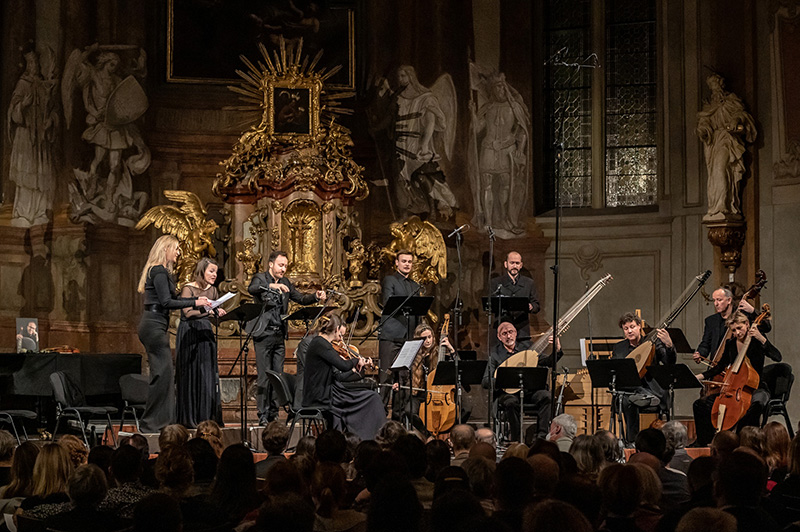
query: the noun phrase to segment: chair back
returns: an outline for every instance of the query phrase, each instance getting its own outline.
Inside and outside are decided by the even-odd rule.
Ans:
[[[285,408],[290,407],[293,400],[293,394],[292,394],[287,381],[283,372],[279,373],[271,370],[266,370],[267,379],[272,387],[275,391],[278,405]]]
[[[791,366],[786,363],[777,363],[766,366],[762,373],[762,379],[769,391],[772,400],[779,400],[783,402],[788,402],[794,379]]]
[[[78,407],[86,405],[85,396],[80,388],[70,377],[67,373],[60,371],[50,373],[50,381],[54,397],[56,401],[65,407]]]
[[[119,377],[119,384],[121,392],[121,396],[123,400],[130,404],[144,404],[147,402],[149,382],[148,376],[139,374],[127,374]]]

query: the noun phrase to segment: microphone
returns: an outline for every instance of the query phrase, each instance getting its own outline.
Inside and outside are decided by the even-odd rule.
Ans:
[[[447,238],[449,238],[464,231],[465,231],[470,228],[470,224],[466,223],[456,229],[449,234]]]
[[[498,295],[501,291],[503,287],[502,285],[498,285],[493,294],[494,295]]]
[[[490,240],[494,240],[495,238],[495,232],[490,225],[487,225],[486,228],[488,235],[488,236]]]

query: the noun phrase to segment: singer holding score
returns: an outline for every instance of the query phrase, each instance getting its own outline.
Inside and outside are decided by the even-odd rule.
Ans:
[[[138,329],[139,338],[147,353],[150,375],[146,408],[140,423],[140,431],[146,433],[158,433],[164,427],[174,422],[175,407],[174,372],[168,333],[170,311],[174,309],[210,307],[210,302],[206,296],[192,297],[175,297],[176,284],[172,274],[180,252],[178,239],[172,235],[163,235],[154,242],[142,272],[138,286],[138,292],[144,294],[144,310]]]
[[[259,318],[248,323],[248,329],[252,331],[256,353],[257,379],[257,388],[256,399],[260,424],[265,425],[278,417],[278,405],[267,379],[266,370],[282,372],[285,356],[285,339],[289,333],[286,324],[280,317],[288,312],[289,299],[304,306],[326,300],[326,291],[319,290],[314,293],[305,294],[298,291],[285,275],[288,265],[288,256],[284,251],[276,250],[269,255],[267,271],[255,274],[247,290],[259,304],[272,303],[272,308],[266,309]]]
[[[176,388],[177,422],[188,428],[195,428],[200,421],[211,420],[223,425],[218,371],[216,338],[209,317],[213,315],[221,316],[225,315],[225,310],[219,307],[213,310],[190,308],[182,309],[180,323],[177,330],[176,349]],[[218,299],[218,292],[214,284],[217,278],[218,264],[211,258],[202,258],[196,265],[193,276],[194,280],[183,287],[180,297],[189,298],[206,297],[211,301]]]
[[[517,329],[517,337],[522,341],[530,339],[530,322],[529,315],[537,313],[540,309],[537,290],[532,279],[521,274],[523,263],[520,253],[511,250],[507,255],[503,264],[505,270],[504,274],[491,280],[490,290],[491,296],[523,297],[528,300],[528,312],[505,312],[497,318],[499,322],[509,321]]]

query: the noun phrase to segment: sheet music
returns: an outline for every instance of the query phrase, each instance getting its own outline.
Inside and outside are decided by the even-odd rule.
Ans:
[[[235,294],[233,292],[229,292],[224,295],[216,300],[210,300],[211,305],[210,308],[215,309],[223,304],[227,301],[234,297]]]
[[[413,340],[405,342],[390,369],[394,370],[401,369],[409,369],[413,363],[414,359],[415,359],[424,342],[423,338],[418,340]]]

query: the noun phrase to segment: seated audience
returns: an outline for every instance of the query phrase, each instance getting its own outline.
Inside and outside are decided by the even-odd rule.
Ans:
[[[430,440],[425,446],[427,469],[424,477],[431,482],[435,481],[440,471],[450,465],[450,450],[446,442],[438,439]]]
[[[748,448],[753,450],[758,456],[765,457],[765,452],[764,448],[765,442],[765,437],[764,432],[760,427],[750,426],[744,426],[739,432],[739,446]]]
[[[360,532],[366,530],[366,517],[363,513],[346,508],[347,490],[345,474],[342,468],[335,463],[323,462],[318,465],[314,473],[311,488],[311,493],[316,509],[315,523],[313,527],[315,531],[336,532]]]
[[[528,508],[524,513],[522,532],[556,531],[563,532],[593,532],[593,526],[577,508],[565,502],[550,499],[543,501]]]
[[[534,500],[535,472],[527,461],[519,458],[508,458],[498,463],[494,478],[494,501],[495,511],[493,516],[506,524],[513,530],[521,530],[523,513],[526,506]]]
[[[534,470],[534,493],[536,500],[541,500],[552,497],[558,482],[560,475],[559,465],[551,458],[544,454],[536,454],[529,457],[527,460]]]
[[[788,457],[788,476],[773,488],[769,496],[769,507],[773,516],[780,526],[785,526],[790,523],[800,521],[800,434],[790,441]]]
[[[790,443],[789,433],[783,424],[776,422],[768,422],[763,429],[764,437],[764,452],[769,470],[770,480],[768,488],[771,490],[775,484],[783,481],[788,472],[788,459]]]
[[[309,501],[293,493],[282,496],[271,497],[260,507],[257,522],[252,532],[312,532],[315,516],[313,507]],[[283,463],[278,467],[284,467]]]
[[[576,435],[577,428],[577,424],[572,416],[568,414],[561,414],[551,420],[550,428],[547,437],[548,440],[557,444],[560,451],[564,452],[568,452]]]
[[[263,496],[258,492],[256,477],[256,466],[253,460],[253,454],[248,448],[241,444],[234,444],[225,449],[219,461],[216,474],[210,493],[210,498],[226,516],[229,523],[238,525],[244,522],[254,523],[257,516],[257,510],[263,502]]]
[[[419,501],[425,509],[430,509],[433,499],[434,483],[428,480],[424,477],[427,467],[425,444],[416,436],[412,434],[407,434],[399,438],[391,448],[405,463],[409,475],[409,479],[416,492]]]
[[[470,491],[477,497],[487,515],[491,515],[494,510],[494,504],[492,498],[493,492],[494,472],[496,468],[496,463],[484,458],[476,457],[472,457],[465,460],[461,467],[468,477]]]
[[[467,529],[476,521],[487,516],[478,498],[468,491],[458,489],[450,491],[437,498],[433,503],[430,514],[430,524],[429,531],[434,532],[462,532]]]
[[[346,462],[347,452],[347,441],[343,433],[334,429],[327,429],[317,436],[315,447],[315,455],[317,462],[327,462],[341,464]]]
[[[665,423],[660,429],[664,434],[667,441],[667,449],[674,449],[674,454],[668,465],[671,468],[682,472],[686,474],[693,459],[688,454],[686,448],[688,437],[687,429],[681,422],[673,420]]]
[[[100,511],[98,507],[105,497],[108,490],[106,475],[97,465],[87,464],[77,468],[70,477],[68,485],[68,493],[71,504],[71,508],[67,511],[50,516],[45,522],[47,529],[65,532],[82,532],[88,530],[95,532],[102,532],[119,530],[126,527],[126,523],[114,514]]]
[[[198,438],[192,438],[184,446],[191,458],[193,469],[193,484],[189,494],[190,496],[199,495],[207,495],[210,491],[217,469],[218,459],[217,455],[212,446],[206,439]]]
[[[493,448],[497,449],[497,441],[496,436],[492,429],[488,427],[482,427],[477,429],[475,433],[476,441],[490,444]]]
[[[687,513],[679,522],[674,532],[695,532],[699,531],[708,532],[737,532],[737,523],[735,518],[721,510],[713,508],[694,508]]]
[[[635,524],[635,513],[641,506],[643,499],[643,487],[640,474],[636,466],[629,464],[610,464],[599,473],[598,484],[602,496],[603,514],[601,525],[598,530],[606,532],[613,532],[634,531],[638,530]]]
[[[422,527],[422,519],[423,509],[417,498],[416,492],[408,480],[399,475],[385,476],[375,486],[370,489],[371,497],[369,508],[367,514],[367,531],[372,532],[419,532]]]
[[[719,461],[723,460],[731,455],[736,448],[739,447],[739,436],[735,433],[731,431],[721,431],[715,434],[709,447],[711,456],[716,458]]]
[[[41,449],[36,459],[33,472],[33,488],[31,496],[25,499],[20,505],[20,510],[27,517],[35,519],[45,519],[66,509],[66,504],[70,501],[67,492],[68,482],[73,470],[73,466],[69,453],[65,447],[57,443],[47,443]]]
[[[0,486],[4,486],[8,484],[10,480],[13,455],[17,445],[16,438],[8,431],[0,429]]]
[[[105,445],[97,445],[90,450],[87,457],[87,463],[97,465],[106,476],[107,483],[110,484],[111,480],[110,473],[110,462],[114,450],[111,446]]]
[[[375,440],[383,449],[388,450],[399,437],[407,433],[404,427],[400,422],[393,420],[388,420],[381,428],[376,435]]]
[[[596,479],[601,469],[605,462],[605,457],[602,445],[597,439],[589,435],[580,435],[575,438],[570,447],[569,452],[576,460],[579,474],[591,479]]]
[[[132,519],[136,504],[154,491],[150,488],[143,485],[140,481],[143,465],[141,452],[137,449],[130,445],[124,445],[113,451],[111,459],[110,470],[113,485],[109,490],[104,500],[100,506],[100,511],[110,511],[123,518]]]
[[[738,530],[742,532],[747,531],[774,532],[781,529],[773,518],[764,509],[762,505],[762,496],[765,492],[767,477],[767,468],[765,463],[759,458],[750,453],[742,451],[735,451],[719,464],[714,488],[717,499],[717,506],[736,518]]]
[[[133,520],[134,524],[133,528],[133,532],[182,532],[183,528],[183,519],[178,501],[172,497],[164,493],[152,493],[140,501],[135,507]]]
[[[451,430],[449,438],[451,443],[453,455],[450,464],[454,466],[460,466],[469,456],[469,451],[475,443],[475,431],[471,426],[464,424],[459,425],[455,425]]]
[[[612,463],[624,463],[624,454],[622,444],[615,434],[605,429],[599,429],[593,435],[600,443],[604,453],[605,465]]]
[[[187,428],[179,424],[171,424],[163,428],[160,433],[158,438],[159,452],[163,453],[169,448],[173,446],[183,446],[189,440],[190,434]]]
[[[263,430],[261,434],[261,442],[267,457],[256,464],[256,477],[262,479],[266,478],[267,472],[278,462],[286,460],[283,453],[288,443],[289,437],[289,430],[284,422],[277,420],[273,420]]]
[[[661,508],[666,511],[670,510],[688,502],[690,497],[686,474],[668,467],[672,457],[667,451],[666,437],[660,430],[648,428],[639,432],[635,439],[635,445],[637,452],[647,453],[658,459],[659,466],[656,472],[662,484],[662,498],[660,504]]]
[[[520,442],[512,442],[508,447],[502,457],[500,461],[513,457],[517,458],[526,459],[531,449],[525,444]]]
[[[32,495],[33,485],[33,472],[36,459],[39,453],[39,447],[31,441],[26,441],[16,448],[12,459],[9,480],[7,484],[0,488],[0,499],[10,499],[20,497],[24,498]]]
[[[88,450],[84,442],[76,436],[70,434],[66,434],[59,437],[57,443],[63,446],[68,451],[70,459],[73,465],[73,468],[76,468],[87,463],[88,455]]]

